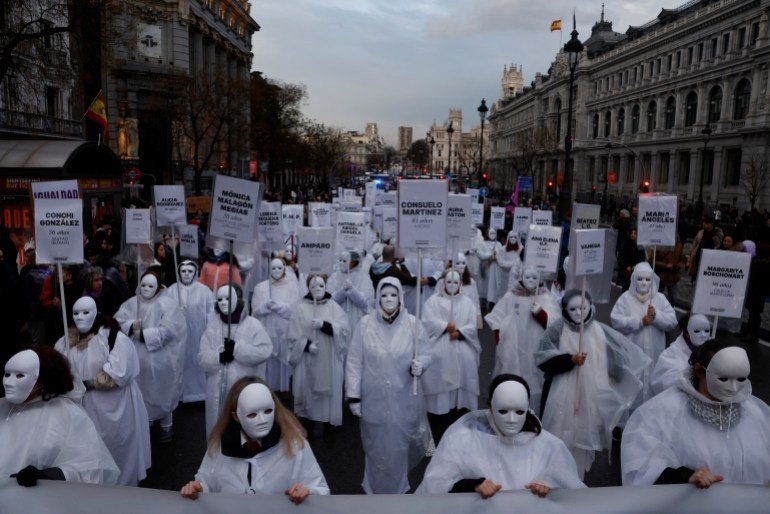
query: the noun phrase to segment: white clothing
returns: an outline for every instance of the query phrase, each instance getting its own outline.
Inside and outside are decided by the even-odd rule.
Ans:
[[[436,281],[440,278],[443,271],[443,261],[439,260],[435,260],[427,257],[423,257],[422,262],[422,278],[428,278],[433,277]],[[403,286],[406,308],[412,313],[416,313],[417,288],[419,284],[416,286]],[[404,264],[412,275],[417,278],[418,276],[418,263],[417,258],[410,258],[405,259]],[[421,309],[429,297],[433,295],[434,287],[428,284],[422,285],[421,300]]]
[[[477,321],[477,328],[479,329],[483,328],[483,321],[481,315],[480,302],[478,292],[478,287],[474,279],[472,277],[470,284],[461,284],[460,293],[471,301],[476,311]],[[440,278],[437,283],[433,294],[435,296],[445,291],[444,279]]]
[[[490,270],[492,262],[492,257],[498,241],[490,240],[481,240],[476,247],[476,256],[479,261],[479,271],[478,275],[475,275],[478,279],[479,294],[480,298],[489,300],[488,295],[489,288]],[[470,265],[469,260],[467,265]]]
[[[347,273],[336,271],[330,276],[327,285],[327,290],[338,304],[342,307],[348,317],[349,335],[352,335],[353,330],[363,316],[369,313],[371,307],[374,303],[374,288],[367,270],[360,264]],[[346,290],[344,286],[347,280],[351,283],[351,287]]]
[[[487,299],[489,302],[496,303],[504,296],[509,289],[509,284],[510,276],[513,275],[518,278],[520,274],[522,265],[520,254],[522,247],[520,243],[517,250],[506,251],[506,246],[498,242],[495,242],[494,253],[496,257],[491,263],[489,267],[489,278],[487,292]]]
[[[685,341],[684,337],[682,334],[667,348],[660,354],[651,374],[650,383],[652,390],[655,395],[659,394],[677,383],[682,372],[690,367],[688,360],[691,356],[692,352]]]

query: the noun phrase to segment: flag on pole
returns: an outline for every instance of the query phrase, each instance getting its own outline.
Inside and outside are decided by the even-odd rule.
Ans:
[[[107,117],[106,104],[102,90],[101,89],[88,108],[85,114],[85,117],[100,125],[102,128],[103,137],[105,141],[109,139],[109,126]]]
[[[561,31],[562,29],[562,19],[558,19],[551,22],[550,29],[551,32],[556,31]]]

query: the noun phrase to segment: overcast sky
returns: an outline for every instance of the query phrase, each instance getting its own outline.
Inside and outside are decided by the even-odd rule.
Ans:
[[[532,81],[536,72],[546,72],[560,44],[559,32],[549,33],[551,20],[563,19],[563,44],[572,30],[572,8],[576,7],[577,27],[582,41],[590,36],[591,27],[600,18],[601,0],[252,0],[252,16],[262,27],[253,37],[253,69],[261,71],[269,78],[306,85],[309,96],[302,112],[318,121],[341,129],[363,131],[366,122],[375,122],[389,144],[397,144],[397,126],[413,126],[415,138],[422,137],[432,122],[444,123],[452,106],[463,109],[465,130],[479,122],[477,108],[483,96],[489,105],[500,98],[503,65],[522,64],[525,84]],[[616,32],[625,32],[629,25],[640,25],[654,18],[662,8],[675,8],[684,0],[608,0],[604,13]]]

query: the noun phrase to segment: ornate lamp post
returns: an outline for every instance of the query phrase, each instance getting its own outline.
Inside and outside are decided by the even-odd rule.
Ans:
[[[572,124],[574,93],[574,82],[575,72],[579,59],[580,55],[584,48],[584,46],[578,38],[579,33],[576,29],[576,23],[573,15],[573,30],[571,33],[571,38],[564,46],[564,51],[567,53],[570,73],[569,82],[569,94],[567,126],[565,140],[565,160],[563,184],[560,188],[559,201],[559,211],[560,219],[564,220],[571,209],[572,197],[572,180],[571,158],[572,136]]]
[[[432,135],[431,136],[429,132],[429,138],[428,142],[430,146],[430,151],[429,168],[432,174],[434,172],[434,168],[433,161],[434,152],[435,140]]]
[[[699,223],[703,215],[704,206],[703,195],[703,189],[706,170],[706,164],[707,148],[712,132],[709,124],[707,124],[701,132],[704,142],[704,146],[701,171],[699,185],[699,194],[696,212],[696,221]]]
[[[451,166],[452,148],[451,144],[452,140],[452,136],[454,132],[453,126],[453,122],[450,121],[450,123],[446,131],[448,136],[448,148],[449,146],[448,155],[448,164],[446,173],[450,175],[452,171]]]
[[[481,124],[480,139],[479,162],[477,182],[478,180],[478,187],[481,187],[482,174],[483,166],[483,140],[484,126],[486,115],[489,109],[486,105],[485,99],[482,98],[481,103],[478,108],[479,115]]]

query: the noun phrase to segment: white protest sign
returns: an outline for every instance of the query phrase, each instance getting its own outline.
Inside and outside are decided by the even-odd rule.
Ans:
[[[308,214],[309,226],[314,227],[332,227],[331,218],[332,204],[319,202],[308,202]]]
[[[490,216],[490,229],[503,230],[505,226],[505,207],[491,207]]]
[[[84,259],[83,230],[82,218],[83,214],[83,203],[79,193],[77,180],[45,181],[31,183],[34,206],[34,210],[36,254],[36,263],[41,264],[82,263]]]
[[[304,205],[290,204],[288,205],[283,205],[282,208],[283,234],[284,240],[292,235],[296,235],[298,228],[303,226]]]
[[[209,234],[213,236],[245,243],[252,243],[256,235],[257,222],[261,197],[261,183],[222,175],[216,175],[215,180],[210,217]]]
[[[150,244],[152,240],[150,209],[127,209],[125,212],[125,227],[126,225],[125,242],[128,244]]]
[[[580,276],[587,275],[602,274],[604,265],[605,239],[605,230],[601,229],[587,229],[585,230],[576,230],[572,233],[575,235],[576,243],[574,259],[575,261],[575,275]]]
[[[186,212],[186,203],[184,190],[184,186],[180,185],[156,185],[154,188],[154,198],[156,225],[159,227],[184,225],[187,223]]]
[[[346,200],[339,203],[339,210],[342,212],[362,212],[362,206],[360,202],[354,201],[350,201]]]
[[[447,240],[447,214],[448,194],[446,182],[442,180],[403,180],[399,182],[398,197],[398,230],[397,237],[399,247],[414,249],[445,249]]]
[[[364,228],[365,224],[364,213],[360,212],[341,212],[337,214],[335,246],[335,252],[350,251],[363,252],[365,244],[365,237]]]
[[[540,226],[551,226],[553,223],[553,215],[552,211],[548,210],[532,210],[532,224]]]
[[[484,209],[484,205],[475,202],[471,204],[472,214],[472,221],[474,225],[479,226],[483,226]]]
[[[472,198],[472,202],[474,203],[478,203],[479,195],[479,189],[475,188],[467,188],[466,190],[466,194],[470,196]]]
[[[692,308],[692,312],[730,318],[741,318],[745,299],[751,261],[751,255],[747,253],[721,250],[709,250],[703,249],[701,257]]]
[[[335,230],[331,227],[298,227],[297,239],[298,264],[300,273],[311,274],[324,274],[329,275],[333,272],[334,256],[334,244]]]
[[[383,241],[388,240],[396,236],[398,225],[398,209],[394,207],[384,207],[382,210],[382,234],[381,238]]]
[[[362,210],[365,216],[365,222],[367,225],[371,225],[372,223],[373,216],[372,209],[371,207],[364,207]]]
[[[199,257],[198,226],[196,225],[183,225],[178,227],[179,228],[180,248],[180,256],[189,257],[196,259]]]
[[[561,227],[541,226],[532,224],[529,228],[526,245],[525,263],[526,267],[533,267],[542,272],[549,273],[556,273],[557,271],[562,231]]]
[[[526,235],[529,231],[532,215],[532,209],[527,207],[516,207],[513,214],[512,230],[520,235]]]
[[[356,198],[356,190],[354,189],[350,189],[347,188],[343,189],[343,195],[342,195],[345,200],[352,199]]]
[[[600,212],[601,206],[599,205],[574,203],[572,213],[571,229],[579,230],[588,229],[597,229],[599,226]]]
[[[378,195],[379,206],[387,207],[396,207],[397,201],[397,192],[389,192]]]
[[[370,181],[365,184],[365,205],[369,207],[374,207],[376,203],[376,194],[377,196],[376,182]]]
[[[258,218],[258,237],[260,242],[283,244],[283,230],[282,207],[281,202],[262,202],[260,206]]]
[[[641,246],[653,246],[674,247],[676,243],[677,223],[677,197],[673,195],[641,194],[639,198],[638,213],[638,231],[637,244]]]
[[[465,251],[470,249],[471,241],[471,233],[470,228],[472,224],[471,212],[472,200],[471,196],[454,194],[448,196],[448,206],[446,227],[448,243],[447,241],[448,250],[457,251]]]

